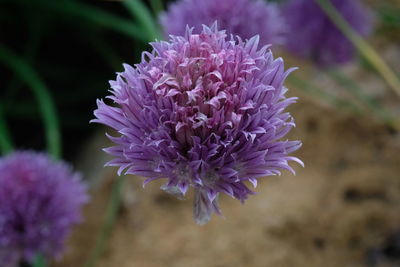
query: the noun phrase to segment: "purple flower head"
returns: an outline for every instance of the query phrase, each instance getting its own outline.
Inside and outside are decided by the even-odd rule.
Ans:
[[[80,208],[88,199],[86,188],[80,180],[80,176],[73,173],[70,167],[61,162],[56,162],[50,159],[46,155],[33,152],[17,152],[0,159],[0,267],[17,267],[22,262],[31,262],[38,253],[49,259],[59,257],[62,251],[64,241],[70,231],[72,225],[81,221]]]
[[[98,99],[98,108],[94,113],[97,118],[92,121],[108,125],[119,133],[117,137],[108,137],[117,145],[104,150],[115,157],[108,165],[119,166],[119,173],[124,172],[147,177],[144,184],[159,178],[166,178],[167,182],[162,189],[183,199],[190,186],[195,189],[194,217],[197,223],[204,224],[209,220],[212,212],[220,213],[217,202],[218,194],[224,193],[243,202],[252,192],[248,187],[246,182],[250,182],[255,187],[259,177],[280,174],[280,169],[292,170],[287,161],[302,161],[287,155],[300,147],[300,141],[279,141],[295,126],[291,115],[284,111],[287,106],[295,102],[297,98],[285,98],[286,89],[283,85],[285,79],[292,69],[285,71],[282,58],[274,59],[267,46],[258,49],[259,37],[255,36],[247,41],[242,41],[239,37],[228,39],[224,31],[218,31],[215,23],[211,28],[204,26],[201,34],[193,34],[192,30],[187,30],[185,37],[171,36],[169,42],[164,41],[152,43],[153,53],[143,52],[142,62],[134,67],[125,64],[125,71],[118,74],[116,81],[110,81],[113,95],[108,97],[116,103],[118,107],[111,107]]]
[[[184,35],[186,30],[186,25],[196,28],[198,34],[200,32],[203,24],[210,25],[217,21],[220,28],[226,30],[227,34],[239,35],[242,39],[248,39],[256,35],[260,35],[260,44],[283,44],[286,28],[283,17],[279,14],[279,10],[275,4],[268,4],[263,0],[190,0],[180,0],[170,6],[168,12],[161,15],[160,20],[166,34],[179,35]]]
[[[286,19],[289,30],[286,45],[287,49],[297,55],[311,59],[321,66],[327,66],[345,63],[351,61],[354,53],[354,49],[351,43],[334,24],[314,0],[290,0],[283,7],[283,14]],[[363,6],[359,0],[330,0],[346,21],[352,26],[355,31],[364,36],[368,35],[372,30],[372,14]]]

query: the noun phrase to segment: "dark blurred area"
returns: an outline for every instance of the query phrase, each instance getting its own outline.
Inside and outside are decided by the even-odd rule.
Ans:
[[[107,93],[108,87],[108,80],[116,78],[114,72],[121,71],[123,62],[136,63],[140,57],[140,51],[146,48],[145,44],[88,20],[83,19],[78,15],[61,10],[65,1],[25,0],[10,1],[2,0],[0,4],[0,33],[1,43],[28,62],[49,89],[51,94],[54,99],[61,127],[64,156],[67,160],[71,160],[79,152],[79,148],[97,127],[88,123],[93,117],[93,111],[95,107],[95,99],[104,97]],[[19,149],[26,149],[45,150],[45,139],[41,119],[34,96],[28,86],[5,65],[0,65],[2,76],[0,87],[0,97],[14,141]],[[129,18],[126,10],[118,1],[84,1],[83,3],[119,16]]]

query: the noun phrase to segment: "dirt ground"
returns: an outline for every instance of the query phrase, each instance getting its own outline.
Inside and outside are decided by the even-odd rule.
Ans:
[[[129,176],[125,187],[123,204],[106,250],[97,266],[101,267],[168,266],[180,267],[193,266],[227,267],[246,266],[297,266],[302,267],[323,266],[330,267],[363,266],[400,266],[399,244],[400,222],[400,135],[389,128],[370,119],[367,114],[361,118],[315,104],[306,97],[292,108],[298,127],[291,133],[292,137],[303,141],[303,147],[295,154],[305,162],[305,169],[295,165],[296,177],[286,171],[282,176],[265,178],[255,190],[259,193],[251,198],[243,205],[228,197],[221,197],[220,202],[224,218],[216,216],[205,226],[197,226],[192,219],[192,196],[181,202],[158,190],[162,182],[149,184],[144,190],[141,186],[142,178]],[[111,168],[100,169],[98,175],[104,176],[103,182],[94,186],[92,203],[85,210],[86,222],[77,227],[69,243],[69,249],[62,262],[53,265],[60,267],[82,266],[91,251],[102,220],[115,170]],[[94,146],[104,146],[106,141],[101,137]]]

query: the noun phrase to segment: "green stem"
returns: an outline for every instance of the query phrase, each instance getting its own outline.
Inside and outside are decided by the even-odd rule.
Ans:
[[[163,10],[163,5],[162,0],[150,0],[150,3],[152,8],[155,15],[158,16]]]
[[[129,20],[122,18],[102,10],[103,9],[96,8],[78,1],[70,0],[60,0],[56,1],[40,1],[43,5],[55,10],[61,13],[65,13],[76,17],[80,19],[84,19],[91,22],[120,32],[128,36],[144,42],[148,42],[148,38],[144,35],[142,30],[137,25],[133,23]]]
[[[400,15],[399,17],[400,11],[400,5],[396,7],[392,5],[389,4],[391,3],[385,3],[381,0],[381,4],[377,9],[377,13],[379,16],[380,20],[381,20],[388,26],[396,27],[400,27]]]
[[[46,264],[45,258],[40,254],[38,254],[38,256],[37,254],[33,263],[32,262],[32,267],[44,267],[48,266]]]
[[[400,82],[396,75],[373,48],[355,31],[341,15],[329,0],[314,0],[323,10],[331,20],[342,32],[350,41],[356,48],[363,57],[371,64],[398,96],[400,96]]]
[[[103,57],[104,61],[108,64],[115,70],[119,70],[122,66],[121,62],[123,62],[121,58],[117,55],[116,51],[106,42],[102,36],[98,34],[95,34],[91,36],[88,36],[88,40],[92,45],[95,50]]]
[[[2,44],[0,44],[0,61],[2,62],[10,68],[27,84],[28,84],[36,98],[45,127],[48,151],[56,158],[59,158],[61,154],[61,142],[59,124],[56,111],[53,100],[47,88],[34,70],[21,58],[16,55]]]
[[[136,18],[138,21],[142,26],[147,34],[150,42],[156,39],[160,39],[160,32],[154,20],[147,7],[139,0],[125,0],[122,2],[125,6],[130,12],[133,18]]]
[[[113,227],[116,221],[117,216],[119,207],[121,202],[121,191],[123,187],[123,183],[126,176],[120,176],[114,182],[106,213],[106,216],[99,235],[94,249],[88,261],[86,262],[85,267],[94,267],[97,263],[105,248],[105,246],[110,236]]]
[[[23,56],[28,64],[32,64],[36,56],[41,40],[45,22],[43,16],[42,18],[40,14],[36,13],[30,15],[34,18],[29,19],[29,26],[30,28],[29,33],[29,37],[24,49],[24,54]],[[5,109],[12,108],[14,104],[13,101],[16,95],[22,86],[23,84],[21,80],[14,74],[13,78],[10,81],[8,85],[5,90],[6,94],[5,95],[5,99],[4,103]]]
[[[375,115],[385,123],[396,129],[400,129],[398,123],[390,113],[385,108],[381,106],[371,97],[365,94],[361,88],[354,81],[338,70],[329,70],[325,73],[329,76],[343,87],[351,94],[362,102],[366,106],[375,113]]]
[[[322,99],[334,106],[336,107],[343,108],[355,113],[360,113],[360,109],[357,106],[350,102],[339,98],[324,91],[314,86],[308,82],[305,81],[293,74],[292,74],[288,77],[287,81],[295,87],[300,89],[304,91],[309,94],[317,96],[320,99]]]
[[[4,155],[11,152],[13,149],[13,145],[10,133],[9,132],[5,118],[3,113],[3,109],[1,105],[0,106],[0,148],[3,155]]]

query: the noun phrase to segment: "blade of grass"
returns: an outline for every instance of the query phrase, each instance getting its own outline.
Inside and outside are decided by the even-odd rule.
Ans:
[[[98,8],[92,6],[78,1],[72,0],[59,0],[57,1],[40,1],[42,5],[57,11],[58,12],[63,13],[74,16],[81,19],[84,19],[93,23],[115,30],[128,36],[144,42],[148,42],[148,38],[144,32],[135,24],[128,20],[115,15]]]
[[[341,31],[350,41],[356,48],[359,52],[375,69],[393,90],[400,97],[400,82],[396,75],[373,48],[353,29],[341,15],[329,0],[314,0],[321,8],[327,15],[331,20]]]
[[[111,194],[107,208],[106,215],[103,225],[95,245],[94,249],[92,252],[90,257],[84,266],[87,267],[93,267],[96,265],[104,250],[107,242],[109,238],[113,227],[116,221],[118,210],[120,206],[121,200],[121,192],[125,178],[125,176],[119,176],[114,182]]]
[[[358,85],[358,84],[344,74],[338,70],[332,69],[324,72],[350,93],[359,100],[372,111],[374,112],[377,117],[385,123],[394,128],[399,130],[400,128],[398,123],[390,113],[381,106],[372,98],[364,93],[362,89]]]
[[[297,76],[293,74],[291,74],[288,78],[287,80],[291,85],[304,91],[309,94],[313,95],[320,99],[322,99],[327,102],[336,107],[340,108],[344,108],[352,112],[359,114],[361,113],[359,107],[348,101],[341,99],[322,90],[303,80]]]
[[[149,39],[149,41],[152,41],[156,39],[160,39],[160,33],[154,18],[152,17],[150,12],[146,6],[140,1],[142,0],[123,0],[125,1],[121,1],[131,14],[131,16],[137,20],[142,26],[144,28],[147,35]]]
[[[13,145],[10,133],[9,132],[6,121],[3,111],[2,105],[0,103],[0,148],[3,155],[4,155],[11,152],[13,149]]]
[[[61,154],[61,136],[59,128],[59,124],[57,115],[53,100],[47,88],[34,70],[34,69],[21,58],[16,55],[2,44],[0,44],[0,61],[14,71],[31,89],[37,101],[45,127],[48,152],[56,158],[59,158]]]

